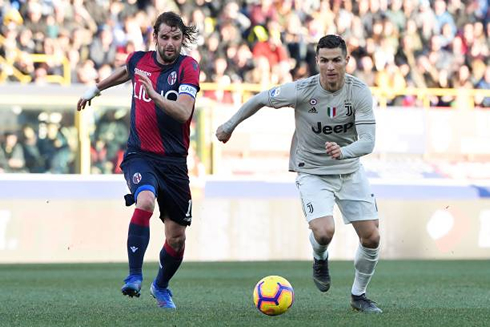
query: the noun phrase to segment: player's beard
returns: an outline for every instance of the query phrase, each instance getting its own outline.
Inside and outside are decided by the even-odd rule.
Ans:
[[[344,76],[346,76],[341,73],[338,74],[335,79],[331,79],[327,78],[327,76],[324,77],[322,85],[327,91],[331,92],[335,92],[339,90],[343,86],[344,82]]]
[[[165,49],[161,47],[158,47],[158,52],[161,58],[165,64],[170,64],[174,62],[178,57],[180,54],[180,52],[181,48],[175,48],[173,54],[171,55],[167,55]]]

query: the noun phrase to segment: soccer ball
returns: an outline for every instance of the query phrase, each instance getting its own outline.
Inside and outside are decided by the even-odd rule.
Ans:
[[[272,316],[283,314],[285,312],[291,307],[294,302],[294,291],[290,283],[284,278],[280,276],[273,275],[265,277],[258,282],[254,288],[253,295],[254,304],[259,311],[267,315]]]

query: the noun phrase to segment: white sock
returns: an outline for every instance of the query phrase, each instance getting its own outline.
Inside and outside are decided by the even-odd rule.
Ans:
[[[314,236],[313,232],[311,232],[309,238],[311,244],[313,249],[313,255],[315,259],[320,260],[326,260],[328,257],[328,253],[327,248],[328,250],[328,245],[322,245],[317,242]]]
[[[361,295],[365,293],[368,285],[374,273],[379,257],[379,246],[375,249],[363,247],[360,243],[355,255],[354,264],[356,270],[354,282],[351,291],[352,295]]]

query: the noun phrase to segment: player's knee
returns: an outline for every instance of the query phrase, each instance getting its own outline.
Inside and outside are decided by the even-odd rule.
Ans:
[[[138,208],[149,212],[153,212],[155,207],[155,197],[153,193],[151,192],[140,192],[138,196],[136,206]]]
[[[377,229],[365,237],[364,236],[361,240],[363,247],[372,248],[376,248],[379,246],[380,240],[380,235],[378,230]]]
[[[313,233],[315,238],[318,243],[322,245],[329,245],[333,237],[335,230],[333,226],[319,226],[313,230]]]
[[[182,235],[167,236],[167,238],[166,240],[168,244],[171,248],[177,252],[181,252],[184,249],[185,245],[185,241],[186,239],[185,234],[180,234]]]

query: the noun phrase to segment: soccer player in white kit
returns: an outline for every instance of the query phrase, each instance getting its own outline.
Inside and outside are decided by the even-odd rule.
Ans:
[[[277,109],[285,107],[294,108],[295,114],[295,128],[290,151],[289,170],[297,172],[296,185],[299,191],[305,216],[311,230],[310,239],[313,250],[314,261],[313,268],[313,280],[319,291],[326,292],[330,287],[330,276],[328,266],[328,247],[333,237],[335,229],[333,214],[334,202],[338,205],[346,224],[352,224],[360,240],[354,259],[355,277],[351,292],[351,307],[355,310],[370,313],[382,313],[375,303],[366,297],[366,288],[373,275],[378,261],[380,237],[376,202],[359,158],[372,152],[375,142],[375,118],[373,112],[373,98],[368,86],[360,80],[346,73],[346,67],[349,61],[345,41],[338,35],[326,35],[319,40],[316,49],[316,60],[319,70],[319,74],[293,82],[285,84],[257,94],[248,101],[225,123],[217,128],[216,135],[219,141],[226,143],[230,138],[234,130],[242,121],[251,116],[264,106],[272,107]]]

